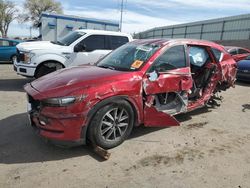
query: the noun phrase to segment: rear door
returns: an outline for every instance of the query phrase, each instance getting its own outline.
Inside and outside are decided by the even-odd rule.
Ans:
[[[169,48],[161,55],[160,55],[152,65],[143,79],[143,84],[144,92],[146,96],[146,100],[144,112],[144,122],[145,126],[168,126],[179,125],[178,121],[174,118],[171,114],[165,113],[159,109],[155,108],[155,101],[158,95],[162,94],[167,95],[170,93],[175,94],[180,98],[180,103],[183,103],[182,108],[178,110],[173,109],[179,107],[179,104],[173,105],[172,109],[178,113],[183,112],[187,110],[187,104],[188,100],[187,95],[188,90],[190,90],[192,86],[192,78],[189,66],[187,62],[186,49],[184,45],[177,45]]]
[[[129,41],[128,37],[122,36],[106,36],[109,38],[110,44],[110,49],[113,50],[127,43],[128,41],[129,43]]]

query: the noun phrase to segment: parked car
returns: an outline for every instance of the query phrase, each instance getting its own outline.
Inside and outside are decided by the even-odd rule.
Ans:
[[[250,56],[249,56],[244,60],[242,60],[237,63],[237,69],[238,67],[237,74],[237,80],[248,81],[250,81]]]
[[[206,41],[182,39],[153,39],[149,40],[137,40],[124,45],[113,51],[93,66],[87,66],[87,65],[63,69],[47,75],[36,80],[24,86],[28,96],[28,109],[31,125],[38,130],[39,134],[47,139],[61,141],[68,141],[85,144],[87,140],[103,148],[111,148],[119,145],[128,137],[131,132],[133,127],[143,124],[147,127],[164,126],[176,126],[180,124],[175,118],[174,115],[191,111],[206,105],[216,92],[227,89],[234,84],[236,73],[236,63],[233,59],[230,54],[225,51],[223,47],[215,43]]]
[[[132,40],[131,35],[119,32],[104,31],[98,30],[77,30],[70,33],[61,39],[56,42],[46,41],[40,41],[26,42],[21,44],[17,46],[19,55],[17,60],[14,64],[14,69],[18,74],[29,77],[33,77],[38,78],[49,73],[62,68],[70,67],[74,60],[74,65],[85,64],[92,64],[102,57],[107,54],[112,50]],[[67,59],[71,59],[66,62]]]
[[[0,38],[0,62],[12,62],[12,63],[16,60],[17,56],[17,54],[16,45],[21,41],[17,40],[13,40],[4,38]]]
[[[239,60],[243,60],[250,55],[250,50],[246,48],[231,46],[225,46],[226,50],[230,53],[236,62],[241,61]]]

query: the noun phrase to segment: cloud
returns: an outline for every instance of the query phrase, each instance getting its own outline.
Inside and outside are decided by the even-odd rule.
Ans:
[[[200,10],[205,9],[233,9],[244,10],[248,10],[250,9],[250,5],[249,0],[241,0],[236,2],[235,0],[219,0],[221,1],[215,0],[201,0],[203,1],[197,0],[190,0],[186,1],[180,0],[156,0],[158,1],[152,0],[146,0],[148,1],[142,0],[134,0],[129,3],[137,4],[138,6],[138,4],[151,7],[152,9],[154,8],[158,8],[162,9],[167,8],[189,9],[199,8]]]
[[[181,23],[175,21],[161,18],[155,17],[152,15],[146,15],[131,11],[125,11],[124,15],[123,16],[123,22],[122,31],[125,32],[130,33],[142,31],[156,27],[166,25],[171,25]],[[120,12],[115,9],[113,9],[91,10],[83,8],[83,10],[82,11],[74,10],[65,10],[64,12],[65,14],[82,16],[85,17],[100,19],[112,20],[117,21],[120,19]]]
[[[197,21],[207,19],[229,16],[246,13],[249,13],[250,8],[250,4],[249,0],[241,0],[237,1],[233,0],[189,0],[187,1],[183,0],[126,0],[125,3],[125,11],[123,17],[123,31],[129,33],[144,31],[156,27],[164,26]],[[56,0],[61,2],[64,10],[64,14],[73,15],[99,19],[112,20],[118,22],[120,18],[119,5],[121,0],[108,0],[102,1],[94,0],[86,2],[82,0],[74,0],[70,1],[66,0]],[[29,27],[30,23],[20,24],[19,25],[15,20],[11,25],[9,32],[12,35],[19,35],[29,36]],[[22,11],[22,7],[25,0],[11,0],[16,3],[21,13]],[[37,35],[38,31],[33,31],[34,35]]]

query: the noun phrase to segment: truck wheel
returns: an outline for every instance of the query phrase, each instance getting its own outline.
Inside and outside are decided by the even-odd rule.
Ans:
[[[94,116],[90,124],[88,132],[88,137],[91,143],[95,145],[99,146],[105,149],[109,149],[117,146],[121,144],[130,134],[134,124],[134,115],[133,110],[131,106],[128,102],[124,101],[117,101],[115,102],[107,105],[99,109],[95,115]]]
[[[47,63],[43,63],[38,69],[35,74],[35,78],[39,78],[45,75],[55,71],[63,68],[63,65],[59,63],[55,62],[45,62]]]

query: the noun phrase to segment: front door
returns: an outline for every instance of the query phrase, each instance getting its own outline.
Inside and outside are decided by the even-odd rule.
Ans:
[[[105,35],[90,35],[84,39],[78,44],[75,46],[80,45],[81,45],[84,47],[83,51],[75,52],[71,54],[70,60],[74,63],[71,65],[76,65],[89,64],[93,65],[95,63],[101,58],[110,52],[112,51],[108,48],[108,46],[107,39]]]
[[[150,68],[148,72],[143,79],[143,87],[146,98],[144,112],[144,122],[145,126],[164,126],[177,125],[179,124],[172,115],[177,114],[181,112],[185,112],[187,109],[188,96],[188,92],[192,87],[192,78],[189,65],[186,60],[185,46],[181,45],[177,45],[169,48],[161,55],[156,60]]]

